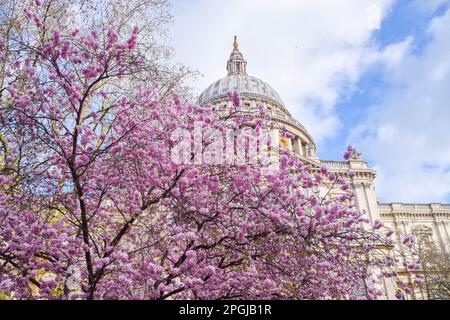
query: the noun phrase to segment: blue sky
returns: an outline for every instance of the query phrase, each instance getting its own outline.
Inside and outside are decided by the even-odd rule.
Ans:
[[[177,60],[202,72],[204,76],[191,83],[199,92],[209,84],[225,75],[225,64],[231,50],[232,36],[238,34],[241,49],[248,62],[248,72],[266,81],[277,90],[292,114],[307,127],[317,142],[319,156],[324,159],[340,159],[346,146],[350,143],[361,151],[365,160],[379,172],[376,182],[377,193],[382,201],[425,202],[450,202],[450,93],[450,35],[450,5],[448,0],[323,0],[311,1],[289,0],[232,0],[226,1],[189,0],[173,2],[174,25],[172,35]]]
[[[420,57],[423,51],[432,40],[427,31],[431,21],[436,17],[440,17],[446,13],[449,6],[448,2],[443,2],[428,10],[424,10],[416,5],[410,0],[399,0],[394,3],[390,12],[383,20],[379,29],[373,33],[373,42],[382,49],[386,47],[403,41],[409,37],[414,38],[410,48],[410,53],[416,56]],[[325,158],[335,159],[345,147],[348,141],[348,132],[354,127],[355,123],[363,121],[368,115],[368,106],[383,102],[381,98],[390,90],[396,90],[391,87],[389,82],[382,77],[386,74],[376,65],[363,73],[358,80],[356,84],[356,89],[351,91],[348,96],[343,96],[341,100],[336,105],[337,112],[342,122],[342,126],[337,134],[328,139],[324,143],[324,148],[321,149],[321,156]]]

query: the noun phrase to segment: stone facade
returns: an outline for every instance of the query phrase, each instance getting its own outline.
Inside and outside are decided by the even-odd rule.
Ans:
[[[448,251],[450,247],[450,204],[415,204],[395,203],[387,204],[379,202],[376,195],[374,184],[376,173],[362,158],[360,153],[355,150],[348,161],[332,161],[319,159],[316,154],[316,145],[313,138],[302,124],[292,117],[279,95],[270,85],[263,81],[247,74],[247,63],[239,49],[235,38],[233,50],[227,63],[228,75],[210,85],[200,96],[198,100],[199,104],[222,108],[232,104],[227,95],[231,91],[239,91],[242,99],[242,107],[249,110],[256,109],[259,104],[265,105],[267,112],[273,120],[284,127],[293,135],[293,139],[288,139],[281,144],[295,153],[303,160],[317,168],[326,167],[329,171],[340,175],[349,181],[356,196],[354,200],[359,210],[366,212],[367,217],[372,224],[377,218],[396,232],[398,244],[400,241],[399,234],[413,234],[429,237],[429,241],[438,244],[440,250]],[[393,299],[395,294],[394,286],[390,279],[386,279],[380,289],[384,292],[383,299]],[[407,296],[408,299],[427,299],[426,294],[417,290],[411,295]],[[347,176],[349,169],[356,174],[352,177]],[[399,275],[404,271],[399,270]],[[336,189],[334,193],[340,193]]]

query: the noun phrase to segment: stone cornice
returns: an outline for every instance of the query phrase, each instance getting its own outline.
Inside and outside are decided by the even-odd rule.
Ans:
[[[446,220],[450,219],[450,204],[432,203],[427,204],[419,203],[378,203],[378,206],[381,218],[386,219],[416,220],[425,219],[433,219]]]

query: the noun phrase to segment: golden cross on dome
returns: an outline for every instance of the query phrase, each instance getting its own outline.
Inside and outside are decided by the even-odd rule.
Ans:
[[[234,41],[233,45],[234,49],[238,49],[238,47],[237,36],[234,36]]]

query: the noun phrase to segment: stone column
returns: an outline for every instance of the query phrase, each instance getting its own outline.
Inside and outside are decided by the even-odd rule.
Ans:
[[[292,143],[292,148],[294,153],[301,155],[303,155],[302,153],[301,142],[299,137],[294,137]]]
[[[349,161],[350,169],[355,173],[355,177],[352,178],[352,182],[355,188],[356,200],[359,209],[365,211],[370,222],[373,224],[374,220],[380,219],[380,215],[379,215],[377,198],[374,190],[373,181],[375,177],[375,172],[369,169],[366,162],[358,158],[359,159],[352,159]]]
[[[433,203],[431,204],[430,204],[433,217],[433,220],[434,228],[436,232],[436,236],[442,251],[443,251],[447,250],[446,245],[445,235],[445,231],[442,227],[441,218],[437,217],[442,210],[441,204],[437,204]]]

